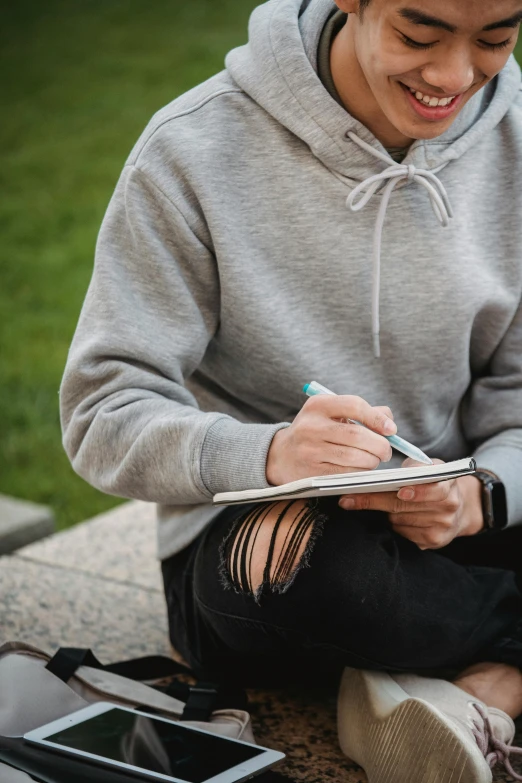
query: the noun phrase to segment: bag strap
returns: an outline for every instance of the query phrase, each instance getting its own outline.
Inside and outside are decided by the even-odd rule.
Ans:
[[[86,666],[111,673],[137,681],[147,681],[170,678],[180,674],[195,676],[191,669],[171,659],[161,656],[148,656],[106,665],[102,664],[89,648],[60,648],[48,662],[46,668],[65,683],[76,673],[79,667]],[[218,709],[231,708],[246,710],[248,706],[248,700],[243,689],[222,683],[198,682],[195,685],[174,681],[166,686],[151,686],[185,703],[182,719],[190,721],[208,721],[212,712]]]
[[[47,669],[65,683],[76,673],[79,667],[85,666],[119,675],[137,681],[161,679],[181,674],[193,675],[192,670],[185,666],[171,659],[161,656],[148,656],[106,665],[102,664],[93,653],[91,649],[77,648],[60,648],[46,665]]]

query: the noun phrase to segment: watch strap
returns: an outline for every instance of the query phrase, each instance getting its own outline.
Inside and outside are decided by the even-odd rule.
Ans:
[[[482,506],[484,522],[484,528],[483,532],[500,530],[506,527],[508,522],[506,493],[504,485],[498,476],[488,469],[477,468],[475,475],[482,483]]]

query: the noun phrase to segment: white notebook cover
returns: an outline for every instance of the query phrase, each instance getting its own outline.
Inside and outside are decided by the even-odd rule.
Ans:
[[[261,502],[312,497],[322,497],[331,495],[358,494],[368,492],[381,492],[396,491],[405,486],[433,483],[473,474],[477,465],[472,457],[448,463],[407,468],[386,469],[308,478],[268,488],[219,493],[214,496],[213,501],[214,505],[228,505],[253,502]]]

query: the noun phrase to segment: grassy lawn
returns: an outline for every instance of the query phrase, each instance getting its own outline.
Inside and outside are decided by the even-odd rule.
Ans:
[[[246,40],[247,19],[257,0],[23,0],[2,4],[2,23],[0,27],[0,105],[3,111],[0,126],[0,230],[2,239],[0,251],[0,492],[49,504],[54,508],[60,527],[66,527],[120,502],[91,488],[74,474],[62,450],[58,414],[58,390],[67,352],[90,276],[96,235],[113,187],[130,149],[154,111],[184,91],[222,68],[225,52]]]
[[[116,181],[128,153],[152,114],[179,94],[221,69],[226,51],[246,40],[247,20],[256,0],[44,0],[19,0],[1,5],[0,56],[2,120],[0,124],[0,230],[2,239],[0,253],[0,492],[53,505],[59,526],[63,528],[120,502],[91,488],[74,474],[62,450],[58,414],[58,389],[68,349],[91,273],[94,247],[99,226]]]

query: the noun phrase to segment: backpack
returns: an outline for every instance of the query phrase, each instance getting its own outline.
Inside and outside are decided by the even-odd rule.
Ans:
[[[137,779],[124,772],[99,767],[74,757],[50,752],[24,742],[23,735],[31,730],[83,708],[92,702],[107,701],[123,706],[136,708],[234,739],[255,743],[245,694],[241,689],[225,688],[222,684],[197,682],[194,686],[174,678],[180,675],[193,676],[186,666],[161,656],[152,656],[106,665],[101,664],[90,650],[75,648],[61,648],[52,656],[37,648],[21,642],[8,642],[0,647],[0,783],[91,783],[98,780],[108,783],[128,783]],[[273,783],[288,780],[276,773],[266,772],[258,776],[259,783]]]

